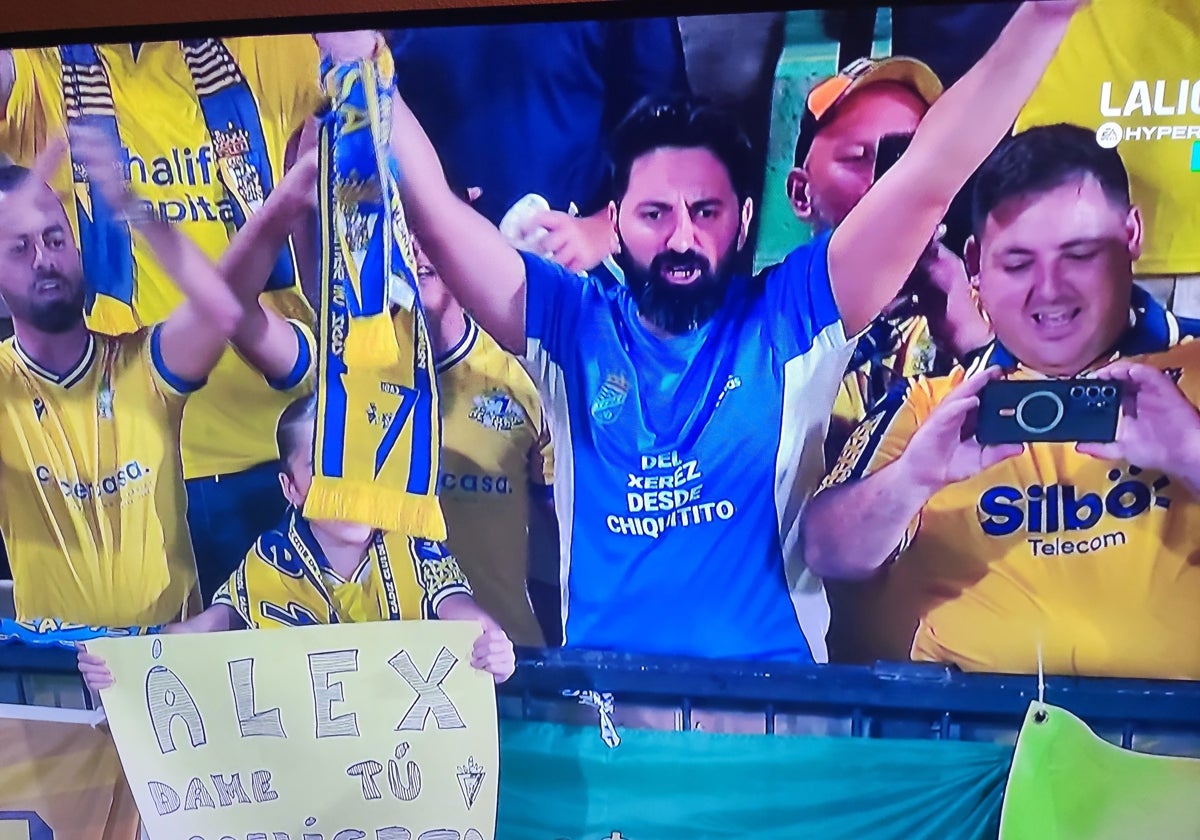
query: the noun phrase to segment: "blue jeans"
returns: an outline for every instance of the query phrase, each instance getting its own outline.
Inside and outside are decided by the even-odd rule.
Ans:
[[[238,473],[191,479],[186,482],[188,502],[188,520],[204,606],[209,606],[214,593],[229,577],[261,534],[277,525],[287,508],[278,480],[279,462],[268,462]]]

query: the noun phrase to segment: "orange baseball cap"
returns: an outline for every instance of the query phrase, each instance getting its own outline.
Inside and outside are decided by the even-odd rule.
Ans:
[[[940,96],[944,89],[940,79],[929,66],[918,60],[903,55],[881,59],[859,58],[834,75],[818,83],[808,94],[800,124],[795,154],[795,166],[802,166],[806,160],[814,138],[824,121],[830,117],[835,108],[855,91],[879,82],[892,82],[906,85],[931,106]]]

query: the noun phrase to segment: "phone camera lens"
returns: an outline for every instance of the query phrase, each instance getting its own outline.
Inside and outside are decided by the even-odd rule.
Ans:
[[[1078,386],[1073,386],[1070,390],[1070,394],[1071,398],[1075,399],[1079,399],[1083,397],[1084,393],[1084,387],[1076,385]]]
[[[1101,395],[1107,399],[1113,399],[1116,395],[1116,390],[1115,386],[1109,385],[1101,387]]]
[[[1086,394],[1088,398],[1094,399],[1100,395],[1100,388],[1096,386],[1088,386],[1086,389]]]

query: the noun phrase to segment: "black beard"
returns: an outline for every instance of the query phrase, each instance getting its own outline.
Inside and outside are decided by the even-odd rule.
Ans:
[[[83,310],[85,302],[84,284],[80,282],[75,285],[71,295],[68,299],[43,302],[34,302],[31,296],[8,301],[9,307],[15,320],[25,322],[40,332],[53,335],[66,333],[76,327],[83,319]],[[61,274],[44,276],[38,279],[58,279],[65,284],[67,280]]]
[[[720,262],[714,270],[706,259],[693,251],[682,253],[668,251],[658,254],[647,269],[640,266],[627,256],[628,250],[623,241],[617,260],[625,275],[626,284],[633,295],[640,315],[661,329],[673,335],[682,335],[696,329],[711,319],[724,302],[730,281],[730,264],[734,253],[732,249]],[[700,270],[697,279],[688,285],[672,284],[663,279],[663,272],[676,268]]]

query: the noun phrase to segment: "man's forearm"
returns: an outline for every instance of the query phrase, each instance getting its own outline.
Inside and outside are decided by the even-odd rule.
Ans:
[[[845,331],[852,336],[867,326],[898,293],[941,223],[955,195],[1008,131],[1038,83],[1064,34],[1070,16],[1064,12],[1036,11],[1040,1],[1025,2],[988,53],[966,75],[941,96],[921,122],[905,156],[875,184],[835,230],[829,245],[829,270]]]
[[[231,339],[238,351],[251,365],[269,379],[282,380],[294,370],[300,351],[291,325],[281,316],[265,308],[260,298],[268,278],[288,240],[289,232],[301,222],[311,203],[300,192],[312,186],[307,179],[291,180],[294,176],[289,174],[258,211],[252,215],[231,242],[219,262],[219,269],[242,306],[243,315]]]
[[[168,275],[215,331],[227,338],[233,335],[244,313],[244,307],[227,284],[223,274],[193,242],[166,222],[148,215],[135,220],[135,225]]]
[[[1018,9],[995,43],[973,68],[943,94],[920,123],[907,154],[927,175],[927,186],[950,201],[980,163],[1009,131],[1025,104],[1033,93],[1057,50],[1070,20],[1067,13],[1042,11],[1036,2],[1027,2]]]
[[[285,185],[281,184],[280,188],[271,193],[256,213],[252,214],[231,241],[217,265],[229,286],[244,308],[254,307],[281,253],[286,246],[291,227],[299,220],[300,211],[291,195],[285,192]]]
[[[402,173],[401,195],[407,218],[426,253],[455,297],[507,351],[518,354],[525,351],[525,321],[524,264],[518,254],[491,223],[454,194],[447,183],[438,155],[418,121],[399,95],[393,95],[391,146]]]
[[[901,543],[909,525],[920,512],[931,494],[921,491],[912,485],[901,459],[862,480],[833,487],[815,496],[807,505],[801,520],[803,554],[805,565],[820,577],[854,580],[868,577],[883,565]]]

